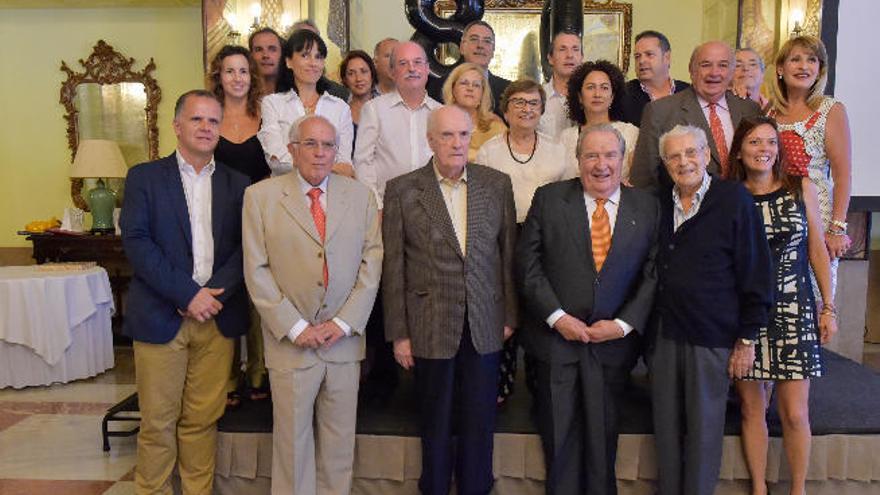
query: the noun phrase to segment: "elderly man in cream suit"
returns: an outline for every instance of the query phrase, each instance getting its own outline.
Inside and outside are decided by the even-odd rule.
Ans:
[[[377,293],[383,253],[376,200],[368,188],[351,179],[331,173],[337,142],[334,126],[322,116],[301,117],[291,128],[289,148],[298,172],[265,180],[247,189],[244,201],[243,235],[245,279],[252,299],[262,319],[266,361],[272,390],[274,426],[273,439],[272,494],[349,494],[351,487],[359,372],[364,353],[364,329]]]

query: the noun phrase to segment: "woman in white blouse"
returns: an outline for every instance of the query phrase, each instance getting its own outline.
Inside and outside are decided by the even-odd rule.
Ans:
[[[320,81],[324,71],[327,48],[320,36],[311,31],[303,29],[294,32],[286,42],[285,51],[288,55],[285,59],[286,65],[293,75],[293,85],[290,91],[265,96],[261,102],[262,124],[258,135],[274,177],[292,171],[292,158],[288,150],[290,128],[297,119],[305,115],[316,114],[327,118],[336,128],[338,144],[333,172],[353,177],[354,171],[351,164],[353,129],[350,108],[346,102],[330,94]]]
[[[562,146],[555,140],[536,130],[546,102],[546,95],[541,85],[530,79],[521,79],[511,83],[501,95],[500,107],[509,126],[507,131],[494,136],[481,147],[477,154],[477,163],[502,171],[511,177],[518,226],[524,222],[537,187],[563,179],[566,168]],[[512,394],[517,365],[517,339],[515,335],[506,340],[503,349],[499,377],[498,404],[502,403]],[[534,376],[532,372],[531,358],[527,353],[525,357],[527,383],[530,389],[534,389]]]
[[[563,179],[565,171],[565,163],[562,146],[550,137],[537,131],[537,127],[546,101],[546,95],[540,84],[530,79],[521,79],[510,84],[501,96],[500,106],[510,129],[495,136],[485,143],[477,153],[476,162],[506,173],[511,177],[514,195],[518,224],[523,223],[531,203],[535,190],[542,185]]]
[[[627,184],[633,157],[633,153],[639,133],[638,127],[620,120],[622,113],[622,100],[625,90],[625,79],[619,68],[614,64],[606,60],[585,63],[576,69],[569,80],[567,102],[569,116],[577,125],[564,130],[560,135],[560,141],[565,148],[565,156],[568,167],[566,177],[571,178],[579,176],[578,162],[575,150],[580,131],[590,125],[608,123],[620,132],[626,142],[621,180]]]

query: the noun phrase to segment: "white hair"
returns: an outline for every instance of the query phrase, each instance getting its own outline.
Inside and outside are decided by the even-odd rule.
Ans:
[[[468,123],[468,128],[473,129],[473,123],[469,114],[458,106],[453,104],[448,104],[437,108],[430,112],[428,116],[426,130],[426,134],[430,135],[436,129],[436,121],[439,117],[437,116],[445,109],[454,109],[458,111]]]
[[[301,116],[293,122],[288,133],[289,143],[293,143],[299,140],[301,128],[306,122],[316,119],[324,122],[332,128],[334,133],[334,141],[338,142],[338,135],[335,126],[326,118],[320,115],[314,114]]]
[[[665,156],[665,145],[668,138],[674,137],[692,136],[698,145],[704,149],[708,147],[707,137],[705,131],[699,127],[691,125],[683,125],[679,124],[660,136],[658,146],[659,151],[661,158]]]

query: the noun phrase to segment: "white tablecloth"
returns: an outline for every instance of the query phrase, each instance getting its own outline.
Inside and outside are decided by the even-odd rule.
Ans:
[[[61,382],[93,376],[114,366],[112,342],[111,316],[115,310],[107,272],[101,267],[85,270],[41,271],[34,266],[0,267],[0,388],[11,386],[16,388]]]

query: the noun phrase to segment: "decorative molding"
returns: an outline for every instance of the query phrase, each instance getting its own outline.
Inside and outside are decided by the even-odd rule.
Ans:
[[[68,145],[71,153],[71,162],[75,157],[79,141],[78,124],[78,112],[74,104],[77,86],[84,83],[94,83],[105,85],[127,82],[143,83],[146,94],[146,103],[145,107],[148,150],[149,159],[154,160],[158,158],[158,139],[157,112],[158,104],[161,99],[161,91],[156,80],[151,75],[156,67],[152,57],[141,71],[133,71],[134,58],[127,58],[103,40],[99,40],[88,58],[78,60],[85,72],[74,71],[62,60],[60,70],[67,74],[67,78],[62,84],[60,92],[60,103],[65,107],[66,113]],[[73,202],[78,208],[88,211],[88,207],[81,195],[83,179],[71,179],[71,194]]]

